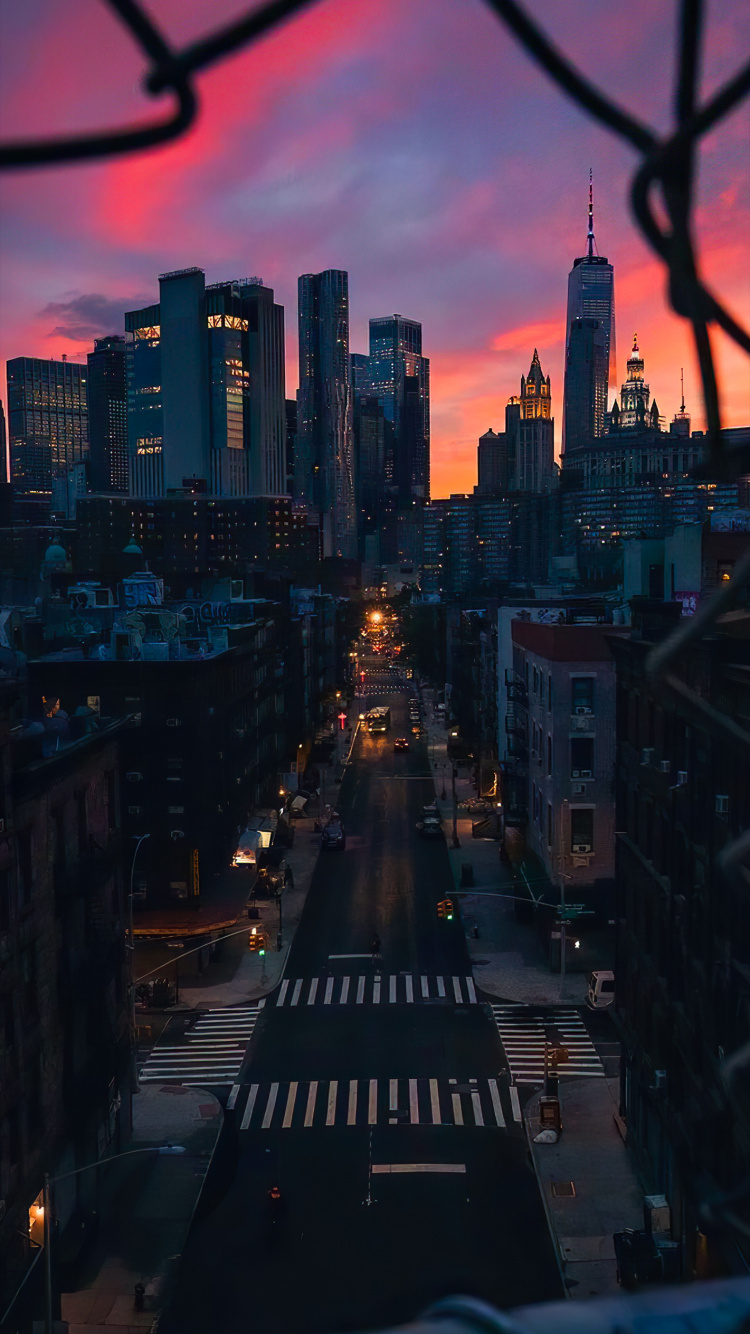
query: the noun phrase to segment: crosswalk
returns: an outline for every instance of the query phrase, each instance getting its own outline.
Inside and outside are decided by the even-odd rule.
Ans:
[[[509,1072],[517,1083],[538,1083],[544,1078],[545,1042],[547,1036],[555,1045],[564,1045],[568,1052],[568,1061],[559,1065],[559,1077],[603,1077],[605,1072],[599,1056],[578,1012],[574,1009],[566,1010],[552,1010],[530,1015],[526,1006],[492,1004],[492,1010],[507,1059]]]
[[[302,979],[284,979],[268,1004],[280,1007],[311,1006],[315,1005],[406,1004],[430,1000],[441,1000],[453,1004],[477,1004],[478,999],[473,979],[469,976],[431,976],[406,973],[396,974],[371,973],[367,974],[336,976],[331,975]]]
[[[184,1042],[178,1045],[169,1042],[169,1030],[166,1035],[167,1041],[158,1043],[150,1052],[139,1072],[140,1083],[177,1083],[200,1086],[231,1084],[238,1074],[263,1001],[257,1004],[213,1010],[199,1017],[194,1026],[186,1032]]]
[[[483,1078],[453,1079],[420,1077],[412,1078],[327,1080],[234,1084],[229,1095],[226,1112],[233,1113],[239,1130],[274,1130],[341,1126],[412,1125],[507,1128],[521,1122],[522,1116],[517,1088],[508,1085],[507,1078]]]

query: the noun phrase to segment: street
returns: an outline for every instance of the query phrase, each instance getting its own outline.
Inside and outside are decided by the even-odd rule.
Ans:
[[[227,1330],[269,1334],[332,1334],[404,1322],[442,1294],[470,1293],[503,1307],[562,1296],[562,1287],[521,1124],[518,1091],[511,1086],[492,1008],[475,989],[461,921],[440,919],[436,903],[454,891],[445,839],[423,840],[415,828],[422,805],[435,797],[426,744],[415,739],[406,753],[393,752],[394,737],[410,733],[405,706],[411,689],[394,685],[394,676],[376,672],[367,683],[368,704],[389,704],[393,721],[386,737],[359,732],[338,803],[347,834],[346,851],[322,851],[281,983],[252,1017],[251,1040],[243,1062],[229,1065],[226,1124],[209,1173],[200,1209],[181,1259],[174,1299],[159,1328],[169,1334]],[[285,1214],[272,1226],[266,1214],[266,1192],[277,1182],[285,1199]],[[381,959],[373,962],[369,945],[375,931],[381,939]]]

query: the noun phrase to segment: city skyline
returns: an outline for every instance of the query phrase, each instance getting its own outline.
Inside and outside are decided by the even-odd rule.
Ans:
[[[6,178],[3,355],[84,358],[96,337],[122,332],[121,312],[152,299],[152,273],[200,263],[210,283],[247,271],[261,274],[287,312],[287,393],[296,387],[295,290],[298,274],[338,267],[350,272],[352,352],[366,352],[368,320],[398,309],[421,322],[432,365],[432,492],[436,497],[473,486],[477,439],[490,427],[502,428],[504,406],[537,345],[555,398],[562,403],[566,276],[574,257],[584,252],[589,167],[595,172],[597,241],[616,269],[618,323],[624,348],[636,328],[649,365],[651,389],[668,419],[679,404],[679,368],[685,367],[685,398],[696,429],[704,419],[688,330],[666,307],[664,276],[626,215],[631,159],[618,143],[583,121],[518,52],[487,11],[477,4],[469,17],[436,0],[425,25],[424,11],[364,3],[353,18],[336,2],[313,8],[256,48],[202,77],[203,117],[186,141],[136,159]],[[113,122],[130,114],[140,71],[114,25],[97,15],[79,19],[87,36],[73,51],[71,29],[41,0],[32,15],[13,14],[9,44],[29,42],[31,26],[43,34],[37,51],[6,78],[8,130],[41,131],[47,106],[33,91],[52,45],[66,56],[59,64],[56,104],[68,109],[61,125]],[[723,125],[702,155],[698,233],[702,270],[741,318],[750,280],[741,242],[748,211],[748,177],[741,150],[746,111]],[[637,35],[615,4],[607,6],[608,32],[627,31],[626,60],[617,40],[604,55],[587,24],[594,5],[580,0],[539,14],[549,31],[587,69],[596,57],[599,78],[628,106],[647,105],[666,119],[668,80],[658,81],[672,17],[644,11]],[[750,395],[738,352],[716,337],[724,424],[742,425],[750,413]],[[704,74],[707,89],[729,72],[741,25],[740,5],[732,3],[709,28]],[[105,87],[80,90],[92,42],[119,68]],[[160,17],[180,37],[188,21],[167,3]],[[197,33],[209,19],[207,6],[193,6],[189,22]],[[418,55],[413,86],[405,87],[404,66]],[[247,170],[237,175],[239,136]],[[562,413],[556,412],[558,452]]]

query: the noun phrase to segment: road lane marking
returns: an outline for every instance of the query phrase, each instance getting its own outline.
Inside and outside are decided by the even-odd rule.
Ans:
[[[313,1123],[314,1114],[316,1102],[318,1085],[318,1081],[311,1081],[309,1088],[304,1123],[304,1127],[310,1127]]]
[[[427,976],[421,975],[421,993],[424,998],[429,998],[429,987],[428,980]]]
[[[419,1124],[419,1113],[417,1087],[417,1079],[409,1079],[409,1095],[410,1117],[411,1124]]]
[[[506,1125],[501,1103],[497,1082],[495,1079],[489,1078],[488,1083],[497,1126],[504,1127]]]
[[[389,981],[389,1003],[396,1003],[396,993],[397,979],[395,975],[391,975]]]
[[[432,1117],[432,1122],[437,1125],[441,1123],[441,1116],[438,1085],[438,1080],[432,1077],[429,1082],[430,1088],[430,1094]]]
[[[466,980],[467,990],[470,1003],[477,1003],[477,997],[473,979],[467,976]]]
[[[297,1006],[302,986],[302,980],[298,979],[295,984],[290,1004],[292,1006]]]
[[[347,1120],[347,1124],[352,1125],[356,1123],[357,1098],[358,1080],[349,1080],[349,1090]]]
[[[368,1114],[368,1124],[373,1125],[377,1123],[377,1079],[371,1079],[369,1085]]]
[[[474,1113],[475,1125],[480,1126],[484,1126],[484,1121],[479,1093],[477,1087],[472,1087],[471,1093],[471,1097]]]
[[[339,1000],[339,1004],[345,1004],[347,1001],[350,983],[350,977],[346,975],[343,979],[341,993]]]
[[[340,959],[364,959],[372,957],[369,953],[345,953],[341,954],[329,954],[328,958],[337,960]]]
[[[455,999],[458,1004],[462,1004],[463,1000],[460,984],[460,978],[453,976],[452,981]]]
[[[233,1110],[236,1103],[240,1088],[240,1084],[234,1084],[231,1090],[227,1103],[227,1110]]]
[[[271,1084],[267,1103],[262,1123],[262,1128],[266,1130],[270,1126],[277,1098],[279,1086],[278,1081]]]
[[[462,1109],[460,1095],[456,1093],[452,1093],[452,1106],[454,1118],[454,1124],[463,1126],[464,1122]]]
[[[509,1090],[510,1097],[513,1113],[513,1119],[520,1123],[522,1118],[517,1088],[513,1085],[510,1085]]]
[[[319,982],[319,977],[314,977],[311,982],[307,1003],[308,1006],[313,1005],[315,1001]]]
[[[448,1174],[466,1174],[466,1165],[457,1163],[397,1163],[393,1164],[372,1164],[372,1174],[409,1174],[413,1173]]]
[[[240,1126],[240,1130],[246,1130],[249,1126],[259,1088],[259,1084],[252,1084],[250,1088],[247,1101]]]
[[[289,979],[284,979],[281,984],[277,1004],[278,1007],[283,1006],[286,995],[289,985]]]
[[[381,981],[379,976],[374,979],[373,988],[373,1004],[379,1004],[381,997]]]
[[[397,1109],[398,1101],[398,1079],[389,1079],[389,1111],[394,1113]]]
[[[359,976],[358,981],[356,999],[356,1004],[362,1004],[364,999],[365,976]]]
[[[298,1086],[297,1080],[290,1083],[285,1111],[283,1121],[283,1128],[289,1128],[291,1125]]]
[[[335,1080],[330,1082],[329,1087],[326,1120],[326,1125],[329,1126],[333,1125],[335,1120],[337,1093],[338,1087],[338,1081]]]
[[[445,985],[444,980],[442,976],[437,978],[438,996],[444,998],[446,995]]]
[[[266,1001],[266,998],[262,998],[259,1002],[259,1008],[261,1008],[265,1005]]]
[[[413,981],[411,975],[407,975],[406,980],[406,997],[407,1003],[413,1003],[414,998],[413,991]]]
[[[324,1004],[328,1006],[331,1002],[334,980],[335,979],[331,976],[327,978],[324,997]]]

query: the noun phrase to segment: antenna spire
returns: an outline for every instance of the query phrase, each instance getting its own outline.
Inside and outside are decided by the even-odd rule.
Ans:
[[[594,254],[594,233],[593,210],[593,171],[590,167],[588,216],[587,251],[588,258],[592,258]]]
[[[684,386],[684,372],[682,367],[681,369],[681,405],[680,409],[681,413],[685,413]]]

